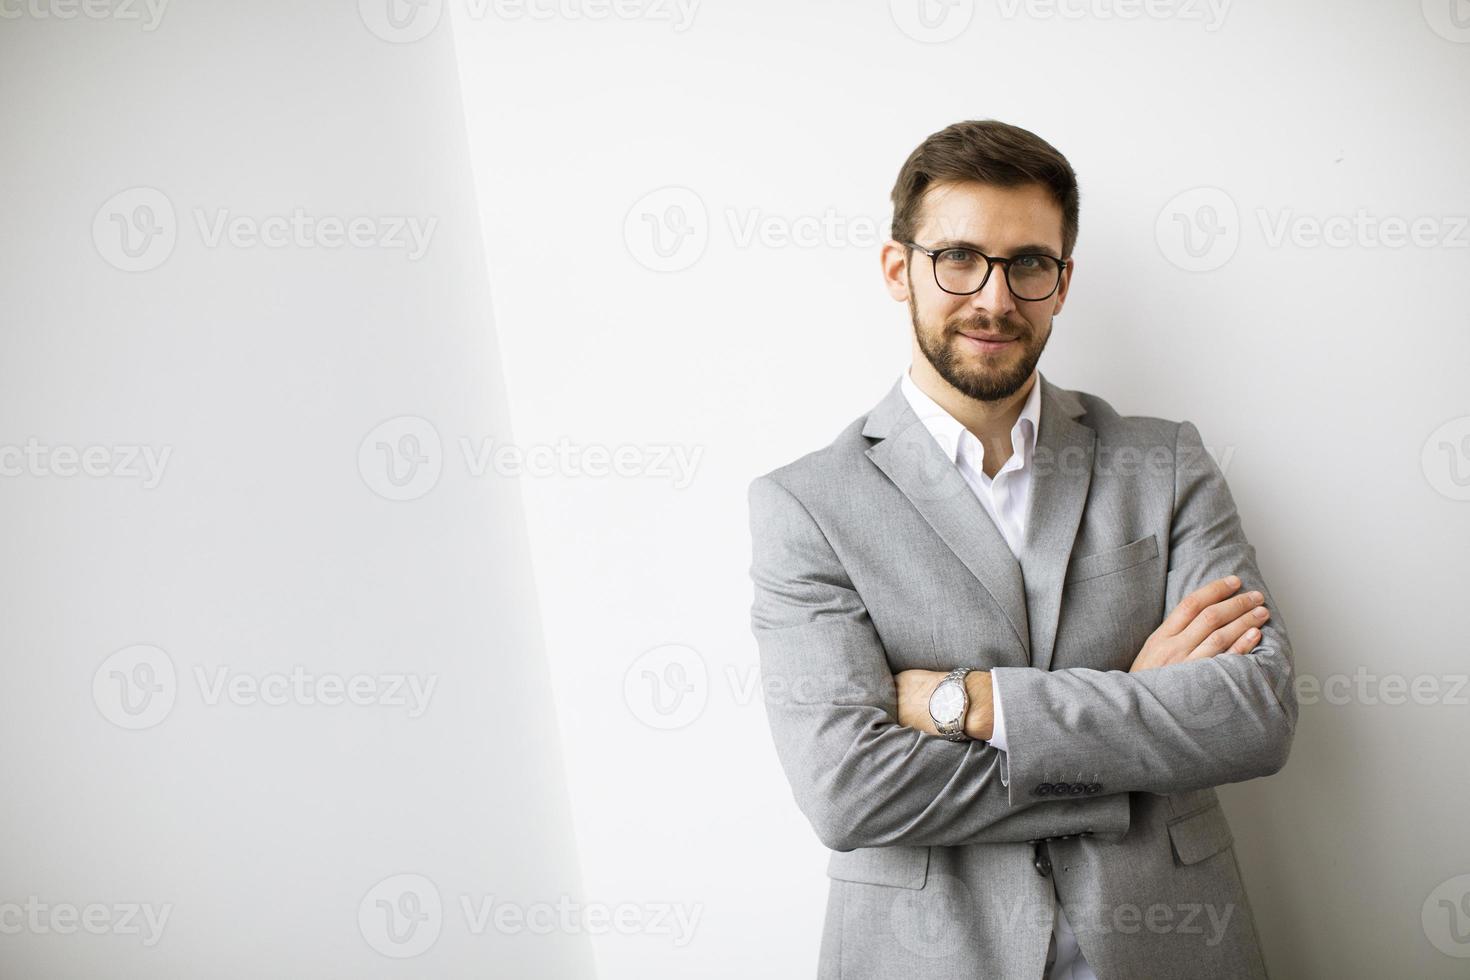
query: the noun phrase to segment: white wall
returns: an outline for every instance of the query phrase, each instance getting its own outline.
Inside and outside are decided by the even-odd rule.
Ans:
[[[792,803],[765,730],[750,630],[745,485],[752,476],[822,445],[879,399],[907,362],[907,311],[881,291],[873,229],[887,230],[888,191],[905,156],[925,135],[958,119],[996,117],[1034,129],[1071,158],[1083,187],[1077,278],[1041,367],[1057,383],[1098,393],[1122,411],[1193,420],[1223,462],[1306,678],[1354,685],[1348,699],[1306,693],[1291,763],[1273,779],[1222,791],[1274,975],[1296,977],[1460,975],[1464,963],[1431,943],[1448,935],[1435,887],[1470,870],[1464,751],[1470,716],[1450,695],[1467,653],[1458,601],[1470,588],[1465,556],[1470,503],[1443,495],[1449,456],[1420,459],[1440,423],[1470,416],[1467,233],[1450,219],[1470,212],[1463,184],[1470,31],[1448,38],[1451,8],[1411,3],[1162,5],[1177,16],[1106,19],[1115,4],[1029,5],[951,3],[953,40],[924,44],[897,27],[905,5],[765,2],[699,3],[686,30],[645,3],[646,18],[516,15],[517,8],[451,6],[517,437],[528,445],[639,446],[637,476],[537,478],[527,490],[528,516],[587,889],[703,908],[693,943],[652,935],[594,937],[603,978],[810,976],[825,897],[824,852]],[[1375,219],[1429,217],[1439,247],[1302,246],[1268,237],[1284,216],[1298,229],[1362,210]],[[1235,209],[1236,251],[1223,237],[1192,272],[1172,213],[1203,222],[1221,193]],[[832,219],[834,244],[805,247],[742,237],[752,215],[798,235]],[[1382,704],[1379,687],[1389,675],[1430,678],[1438,704]],[[651,474],[656,446],[702,453],[690,484]],[[670,246],[679,207],[693,232],[663,272],[645,221],[662,222]],[[648,676],[666,678],[660,715]],[[1217,189],[1214,198],[1175,198],[1197,186]]]
[[[1274,976],[1460,976],[1469,948],[1449,928],[1470,929],[1464,631],[1470,416],[1464,112],[1470,41],[1446,3],[1167,4],[1127,19],[1118,0],[931,4],[866,4],[624,0],[619,17],[568,1],[225,5],[175,0],[158,23],[58,18],[66,0],[37,0],[0,20],[0,168],[7,232],[0,240],[0,446],[170,447],[158,485],[118,473],[82,478],[34,467],[0,479],[0,618],[3,634],[0,903],[172,905],[161,941],[30,928],[0,936],[0,958],[28,975],[585,976],[659,978],[811,975],[827,886],[824,851],[794,806],[769,741],[751,637],[745,490],[750,478],[823,444],[884,394],[908,358],[907,313],[881,290],[877,258],[896,169],[922,137],[958,119],[994,117],[1032,128],[1070,156],[1083,187],[1077,276],[1041,368],[1057,383],[1098,393],[1123,411],[1193,420],[1223,463],[1307,681],[1292,760],[1275,778],[1222,791]],[[195,668],[264,678],[299,664],[319,675],[438,678],[429,709],[206,701]],[[300,208],[315,216],[438,219],[427,248],[209,245],[194,210],[255,219]],[[172,711],[141,731],[105,685],[137,643],[165,650],[177,673]],[[112,214],[141,217],[133,187],[159,188],[175,210],[176,245],[158,267],[129,274]],[[382,900],[402,900],[402,873],[425,875],[444,902],[437,940],[422,953],[382,935]],[[532,933],[475,921],[490,898],[523,913],[558,902],[617,920]],[[420,482],[392,483],[379,445],[427,458]],[[1176,215],[1200,234],[1213,215],[1229,233],[1192,258]],[[1426,244],[1382,245],[1383,220],[1422,223]],[[1350,233],[1343,248],[1309,241],[1319,224]],[[1395,705],[1395,677],[1431,694]]]
[[[7,4],[0,25],[0,295],[0,445],[7,471],[0,479],[0,746],[0,974],[9,977],[448,977],[593,975],[587,934],[495,927],[501,902],[521,910],[582,901],[517,486],[444,466],[437,483],[392,484],[379,441],[395,449],[416,422],[374,431],[385,420],[414,415],[443,436],[510,433],[449,36],[404,48],[375,37],[353,5],[275,3],[175,3],[150,30],[126,19],[59,19]],[[296,209],[315,220],[367,219],[360,245],[333,243],[331,223],[272,248],[240,236]],[[30,442],[92,453],[92,475],[69,475],[79,460],[12,458]],[[417,218],[428,249],[382,247],[393,216]],[[356,682],[359,703],[321,704],[313,688],[278,687],[298,666],[338,699]],[[157,479],[129,475],[128,446],[169,452]],[[173,234],[133,238],[137,260],[127,258],[114,214]],[[207,233],[224,208],[240,225],[233,242]],[[127,905],[150,908],[162,928],[141,933]],[[414,703],[392,689],[397,676],[424,684]]]

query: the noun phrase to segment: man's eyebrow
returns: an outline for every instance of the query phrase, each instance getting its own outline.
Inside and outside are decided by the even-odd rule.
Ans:
[[[933,246],[936,250],[945,248],[964,247],[985,254],[990,254],[983,247],[967,241],[958,239],[945,239]],[[1019,246],[1011,254],[1036,253],[1045,254],[1055,258],[1059,258],[1052,247],[1044,244],[1036,243],[1032,243]]]

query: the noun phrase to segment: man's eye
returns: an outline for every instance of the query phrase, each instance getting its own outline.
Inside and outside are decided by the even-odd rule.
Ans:
[[[963,264],[968,264],[973,262],[977,259],[975,253],[967,249],[956,248],[942,251],[937,258],[946,263]]]
[[[1030,270],[1034,270],[1040,268],[1043,263],[1042,258],[1036,255],[1023,255],[1017,257],[1014,261],[1014,265],[1023,269]]]

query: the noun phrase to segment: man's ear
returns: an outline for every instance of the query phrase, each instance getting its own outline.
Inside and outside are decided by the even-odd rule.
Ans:
[[[1062,311],[1069,288],[1072,275],[1075,265],[1075,257],[1069,257],[1063,270],[1062,280],[1057,292],[1052,317],[1058,316]]]
[[[909,261],[909,250],[897,241],[891,239],[882,246],[880,253],[880,259],[885,286],[890,295],[896,302],[908,302],[910,296]]]

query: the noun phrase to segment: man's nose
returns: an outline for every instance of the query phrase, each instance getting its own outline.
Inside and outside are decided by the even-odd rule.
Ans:
[[[1016,309],[1015,298],[1009,289],[1003,265],[994,264],[984,287],[971,296],[971,304],[974,309],[985,309],[998,319],[1005,317]]]

